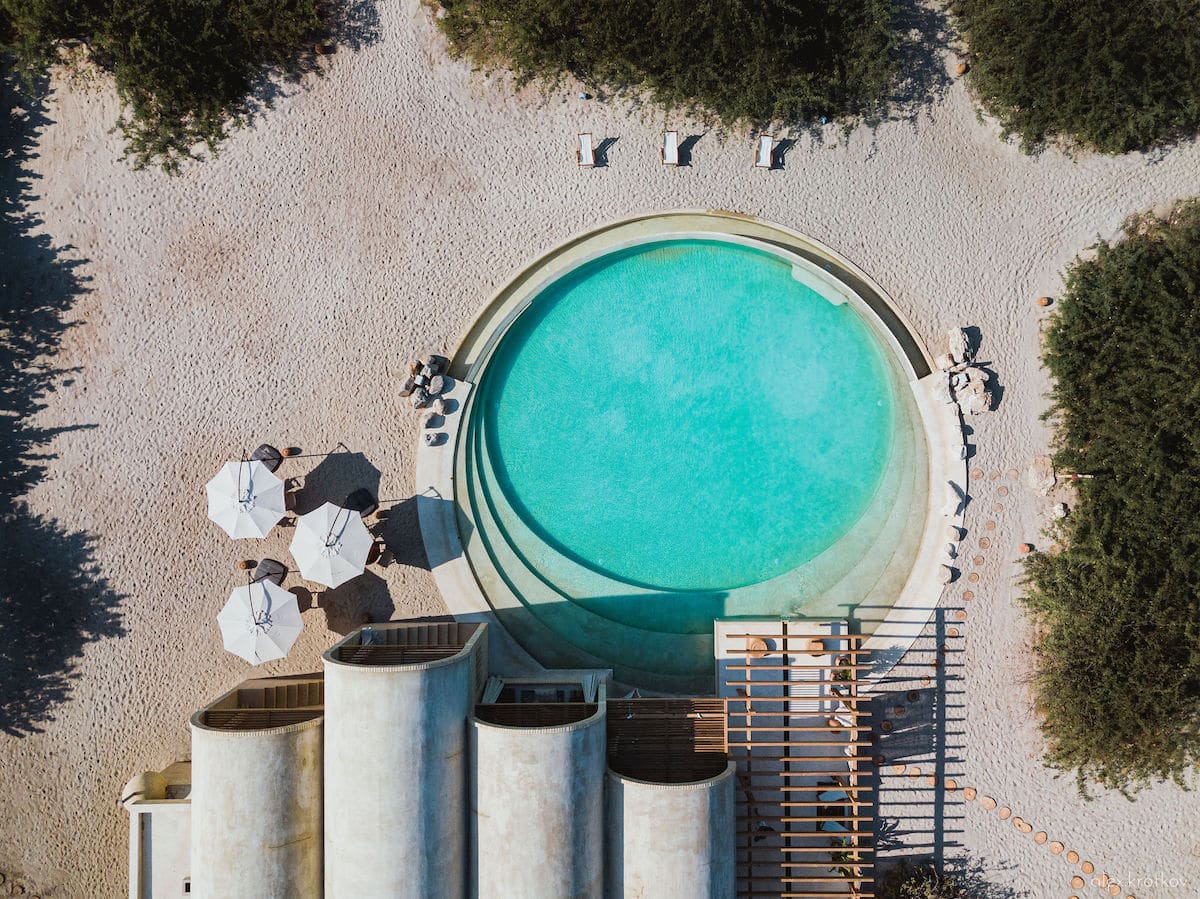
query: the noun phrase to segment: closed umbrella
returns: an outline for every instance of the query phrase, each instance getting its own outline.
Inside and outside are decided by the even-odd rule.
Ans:
[[[264,662],[285,658],[304,627],[295,594],[265,579],[236,588],[217,617],[225,649],[256,665]]]
[[[208,501],[208,517],[234,538],[265,537],[269,531],[285,514],[284,482],[259,461],[244,460],[239,462],[228,462],[206,486]]]
[[[362,573],[373,541],[359,513],[330,503],[326,503],[319,508],[300,517],[297,521],[296,532],[289,548],[303,577],[330,587],[335,587]]]

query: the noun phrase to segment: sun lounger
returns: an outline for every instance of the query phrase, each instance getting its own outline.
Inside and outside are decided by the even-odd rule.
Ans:
[[[580,167],[591,167],[595,166],[595,156],[591,133],[580,133],[578,137],[577,162]]]
[[[679,166],[679,155],[678,132],[674,131],[665,131],[663,137],[663,144],[660,153],[661,159],[663,164],[669,166]]]
[[[772,157],[773,137],[764,135],[759,137],[757,153],[753,167],[769,169],[773,167]]]

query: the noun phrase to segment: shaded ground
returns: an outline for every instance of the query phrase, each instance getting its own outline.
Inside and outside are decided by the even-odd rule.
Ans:
[[[88,287],[77,270],[82,263],[69,258],[37,229],[43,223],[28,210],[39,183],[25,166],[37,132],[47,121],[41,111],[20,109],[10,84],[0,85],[0,260],[5,261],[0,274],[0,534],[0,730],[16,735],[37,730],[54,715],[55,706],[69,698],[82,649],[89,641],[123,634],[119,610],[122,597],[111,588],[95,565],[92,536],[32,511],[23,499],[34,484],[47,476],[47,463],[54,457],[48,446],[59,432],[88,425],[43,428],[33,423],[35,414],[45,406],[48,397],[74,373],[54,364],[63,333],[72,326],[71,308]]]

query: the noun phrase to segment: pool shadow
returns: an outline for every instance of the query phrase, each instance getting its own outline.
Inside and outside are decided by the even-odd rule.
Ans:
[[[723,591],[707,592],[666,592],[600,596],[596,597],[573,597],[570,601],[592,613],[621,625],[665,633],[682,634],[712,634],[713,620],[727,615],[726,604],[729,594]]]

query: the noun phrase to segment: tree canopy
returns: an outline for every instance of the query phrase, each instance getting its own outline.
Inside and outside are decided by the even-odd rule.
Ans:
[[[1146,148],[1200,130],[1200,5],[1188,0],[1145,0],[1136,4],[1114,0],[953,0],[952,6],[972,55],[971,84],[986,109],[997,117],[1007,133],[1018,134],[1027,150],[1053,138],[1080,144],[1111,154]]]
[[[294,72],[309,67],[314,37],[324,28],[319,0],[0,0],[0,46],[11,53],[28,89],[33,89],[64,46],[82,45],[93,63],[112,74],[125,109],[118,124],[128,140],[128,154],[139,168],[153,162],[173,171],[202,144],[212,153],[231,127],[243,122],[269,100],[259,88],[270,72]]]
[[[599,0],[584,4],[563,0],[438,0],[440,25],[453,51],[485,69],[510,68],[521,83],[536,79],[554,83],[567,73],[597,87],[633,94],[647,92],[657,103],[715,115],[729,124],[739,121],[802,121],[818,116],[857,115],[881,105],[895,68],[892,0],[663,0],[650,4],[637,0]]]
[[[1076,262],[1068,273],[1065,293],[1045,337],[1044,361],[1054,380],[1051,413],[1057,428],[1056,469],[1092,476],[1079,482],[1079,502],[1058,529],[1063,551],[1035,555],[1027,561],[1028,603],[1039,623],[1035,688],[1051,766],[1076,771],[1082,789],[1089,781],[1128,791],[1156,779],[1172,778],[1181,784],[1200,759],[1200,426],[1200,203],[1191,201],[1177,205],[1166,222],[1147,214],[1130,219],[1119,243],[1098,246],[1094,260]]]

